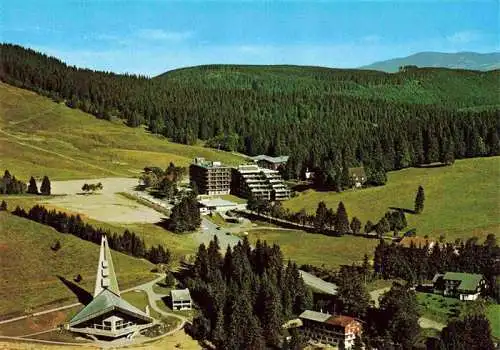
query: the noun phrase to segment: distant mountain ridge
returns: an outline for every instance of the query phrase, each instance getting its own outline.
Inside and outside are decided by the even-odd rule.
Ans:
[[[400,66],[411,65],[415,65],[419,67],[438,67],[460,69],[476,70],[485,71],[489,70],[500,69],[500,52],[487,53],[465,52],[451,53],[429,52],[421,52],[405,57],[376,62],[359,68],[364,69],[369,69],[387,72],[397,72]]]

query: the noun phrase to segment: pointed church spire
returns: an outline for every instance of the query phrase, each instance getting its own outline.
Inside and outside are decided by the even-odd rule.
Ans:
[[[107,289],[112,292],[118,296],[120,296],[119,289],[115,273],[110,250],[107,240],[106,236],[102,235],[101,245],[98,264],[96,281],[94,293],[94,298],[99,294],[105,289]]]

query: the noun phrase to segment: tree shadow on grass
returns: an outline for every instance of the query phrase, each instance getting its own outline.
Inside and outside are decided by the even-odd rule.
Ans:
[[[390,206],[389,209],[400,211],[403,211],[404,213],[413,214],[418,214],[414,211],[416,210],[406,208],[394,207]]]
[[[167,295],[161,298],[161,302],[162,302],[169,308],[171,308],[172,304],[172,300],[170,295]]]
[[[79,302],[85,305],[89,304],[93,299],[93,296],[87,291],[71,281],[70,281],[65,278],[61,276],[57,275],[58,279],[69,289],[77,296]]]

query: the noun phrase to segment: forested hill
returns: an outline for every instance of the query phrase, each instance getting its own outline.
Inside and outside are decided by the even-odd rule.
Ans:
[[[384,61],[377,62],[361,68],[380,70],[386,72],[397,72],[401,66],[414,65],[421,67],[440,67],[451,68],[470,69],[487,71],[500,68],[500,52],[487,53],[465,52],[450,53],[434,52],[421,52],[405,57],[392,59]]]
[[[319,67],[297,66],[209,65],[171,70],[155,78],[163,84],[169,84],[186,86],[190,85],[219,90],[231,90],[254,91],[271,94],[304,92],[309,95],[332,96],[338,95],[387,100],[396,102],[424,104],[436,104],[453,108],[500,104],[498,98],[500,71],[485,73],[455,69],[431,68],[413,69],[393,74],[373,70],[345,69],[338,69]]]
[[[456,158],[500,154],[498,111],[500,70],[487,72],[441,69],[410,69],[394,74],[362,70],[344,70],[315,67],[211,65],[175,70],[155,78],[120,75],[70,67],[58,60],[18,46],[5,44],[0,47],[0,79],[7,83],[36,91],[105,119],[116,117],[124,119],[131,128],[145,123],[153,133],[160,133],[177,142],[193,143],[198,139],[206,140],[207,144],[253,155],[262,153],[291,155],[286,174],[292,177],[297,176],[307,168],[317,170],[321,183],[338,187],[347,184],[346,171],[349,166],[364,164],[373,183],[383,182],[384,171],[437,161],[449,162]]]

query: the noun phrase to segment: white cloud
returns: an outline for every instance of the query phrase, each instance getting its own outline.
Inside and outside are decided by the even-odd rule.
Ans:
[[[160,29],[142,29],[136,32],[136,36],[142,39],[162,41],[176,41],[176,42],[185,40],[190,38],[194,34],[190,31],[167,31]]]
[[[446,37],[446,38],[450,43],[455,44],[465,44],[473,42],[478,40],[482,37],[481,36],[480,32],[472,30],[463,30],[465,31],[460,31]]]

